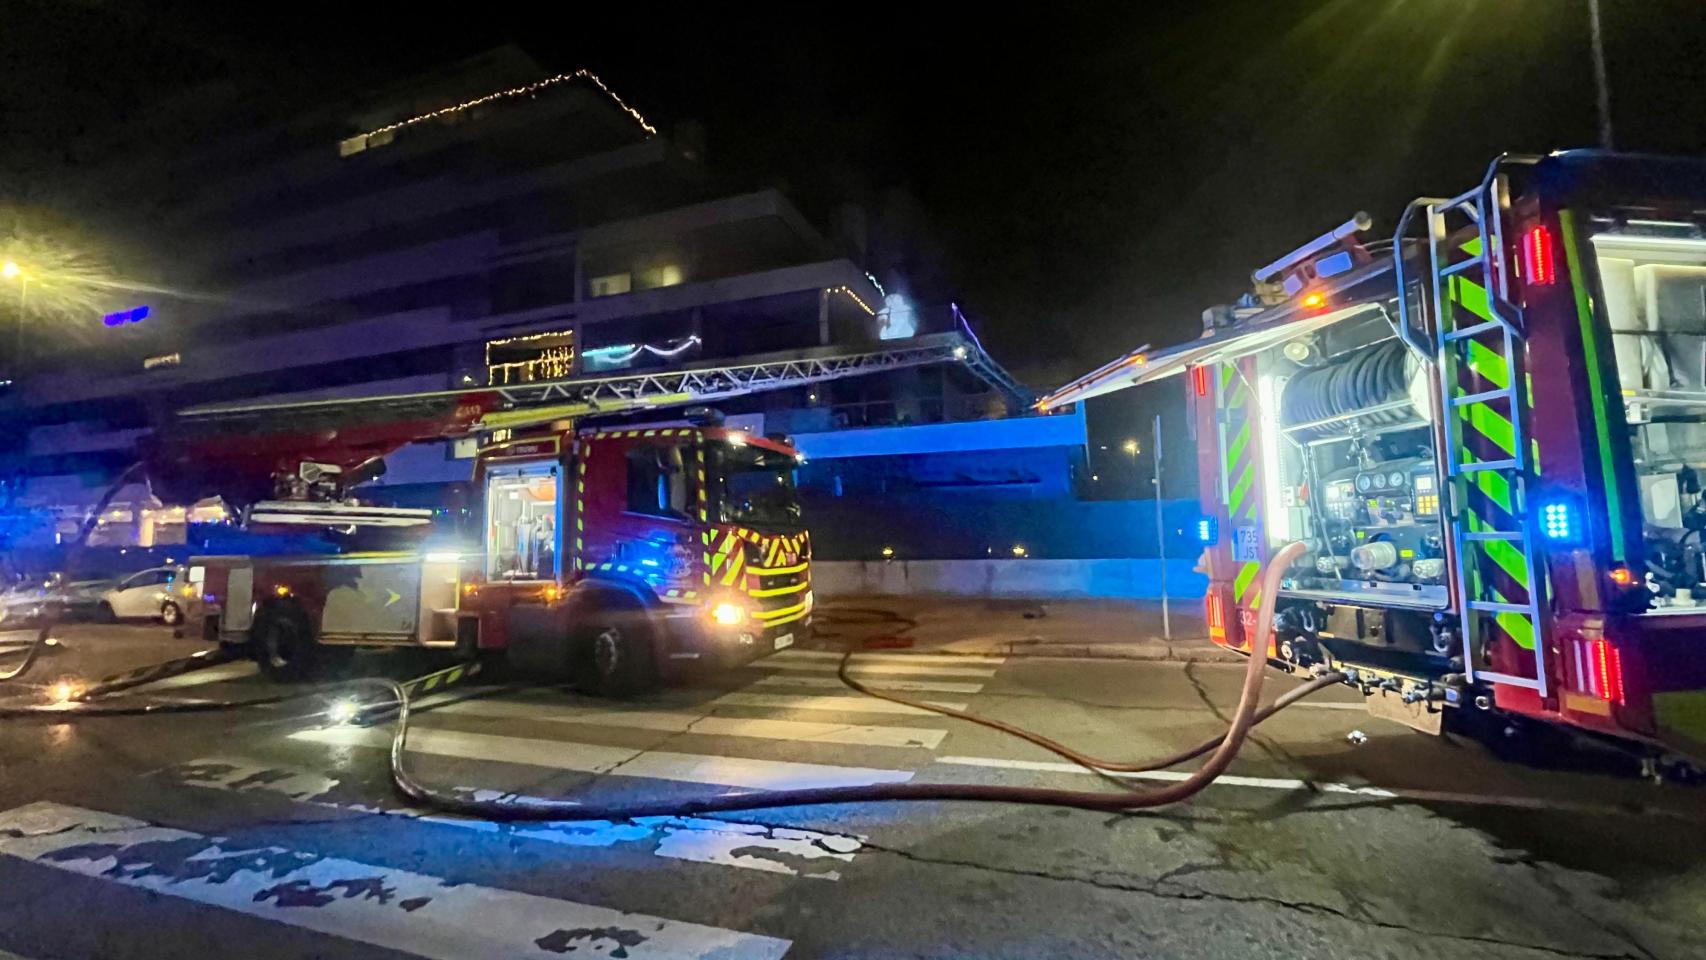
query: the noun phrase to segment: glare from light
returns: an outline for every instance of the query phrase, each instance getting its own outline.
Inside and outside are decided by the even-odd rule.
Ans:
[[[1028,550],[1023,544],[1014,544],[1011,549],[1012,555],[1017,558],[1023,558],[1028,556]]]
[[[1136,456],[1140,451],[1140,447],[1137,440],[1133,438],[1129,438],[1122,443],[1121,448],[1128,456]]]
[[[881,550],[881,555],[885,558],[892,558],[895,554],[895,549],[891,546],[884,546]]]
[[[967,348],[962,345],[954,347],[953,352],[953,356],[957,359],[964,359],[967,355]]]
[[[345,725],[353,722],[359,717],[361,710],[360,705],[354,698],[343,698],[333,702],[325,712],[326,719],[332,725]]]
[[[425,561],[434,563],[448,563],[461,561],[461,553],[450,551],[436,551],[425,554]]]
[[[710,615],[714,622],[726,626],[736,625],[744,621],[747,615],[744,607],[737,603],[725,601],[716,604],[711,608]]]
[[[1282,469],[1280,445],[1282,441],[1277,419],[1277,412],[1283,384],[1272,375],[1263,375],[1258,382],[1258,400],[1260,412],[1262,471],[1267,533],[1270,541],[1291,541],[1291,513],[1284,501],[1285,478]]]
[[[50,689],[50,695],[53,701],[58,704],[66,704],[76,699],[80,692],[77,686],[68,681],[59,681]]]
[[[747,441],[747,436],[744,431],[734,430],[728,433],[726,438],[728,443],[732,446],[738,447],[746,445]]]
[[[18,277],[23,273],[21,268],[15,261],[7,260],[2,264],[0,264],[0,277],[10,280]]]

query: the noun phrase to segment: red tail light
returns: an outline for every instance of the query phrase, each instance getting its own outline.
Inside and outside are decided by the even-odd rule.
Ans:
[[[1595,693],[1606,701],[1621,704],[1625,703],[1623,675],[1619,650],[1608,641],[1602,639],[1592,641],[1588,646],[1590,679]]]
[[[1211,590],[1205,597],[1205,619],[1207,623],[1210,639],[1224,641],[1226,636],[1222,605],[1219,595]]]
[[[1193,383],[1196,395],[1200,397],[1206,397],[1208,390],[1208,386],[1207,371],[1206,367],[1200,365],[1193,368]]]
[[[1556,282],[1555,259],[1553,253],[1552,239],[1549,229],[1542,223],[1529,229],[1524,236],[1523,247],[1523,257],[1524,273],[1529,284],[1549,286]]]

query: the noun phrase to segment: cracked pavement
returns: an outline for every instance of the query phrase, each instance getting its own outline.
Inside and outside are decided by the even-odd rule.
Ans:
[[[1640,781],[1617,759],[1590,752],[1539,769],[1500,763],[1475,743],[1420,735],[1359,712],[1349,691],[1330,691],[1274,718],[1232,767],[1232,779],[1177,807],[1123,814],[988,804],[846,805],[601,824],[490,825],[432,816],[396,798],[376,752],[291,740],[303,724],[276,711],[0,726],[0,811],[48,801],[257,848],[277,847],[438,878],[447,891],[486,891],[643,915],[786,941],[786,957],[1115,958],[1567,958],[1683,960],[1706,954],[1706,790]],[[493,743],[599,740],[599,773],[490,756],[419,756],[411,765],[440,786],[502,795],[608,798],[702,795],[705,786],[640,777],[655,756],[704,755],[705,771],[724,776],[754,762],[910,770],[915,781],[1095,788],[1098,778],[1053,767],[1059,758],[985,728],[934,716],[843,717],[804,709],[786,716],[846,730],[884,724],[948,730],[940,747],[836,745],[811,740],[734,743],[713,732],[759,711],[716,705],[751,680],[717,676],[640,706],[694,716],[673,732],[479,716],[477,710],[422,711],[421,722]],[[196,886],[144,891],[5,855],[6,844],[43,839],[16,824],[0,824],[0,956],[43,958],[198,956],[243,949],[245,956],[401,957],[419,954],[344,931],[330,936],[302,929],[305,906],[271,906],[259,917],[182,900],[210,894]],[[1137,759],[1196,742],[1225,722],[1241,677],[1235,664],[1010,659],[968,699],[972,710],[1023,725],[1100,756]],[[155,634],[139,649],[115,633],[105,646],[84,636],[53,661],[55,674],[90,675],[108,661],[125,668],[163,646]],[[568,695],[538,687],[522,691],[459,689],[443,702],[482,703],[515,696],[546,709]],[[249,678],[194,688],[196,697],[253,695],[269,685]],[[632,957],[724,954],[651,952],[647,941],[622,946]],[[339,897],[324,909],[359,912],[358,899]],[[599,931],[610,923],[575,923],[556,928]],[[432,906],[399,922],[431,922]],[[1271,675],[1270,698],[1292,681]],[[1353,728],[1369,735],[1360,747],[1346,741]],[[154,933],[129,935],[139,919]]]

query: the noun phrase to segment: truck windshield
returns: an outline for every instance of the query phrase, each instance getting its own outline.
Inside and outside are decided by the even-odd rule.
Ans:
[[[488,471],[486,483],[486,538],[487,576],[494,580],[554,580],[557,573],[557,539],[559,508],[558,466],[554,461],[514,466],[495,467]]]
[[[1631,440],[1648,557],[1648,582],[1656,607],[1693,607],[1704,600],[1700,532],[1706,524],[1706,505],[1701,504],[1701,483],[1706,480],[1706,234],[1696,225],[1655,220],[1596,220],[1592,240],[1606,318],[1610,327],[1620,393]]]
[[[794,475],[797,461],[792,456],[749,445],[716,444],[713,454],[717,467],[719,518],[721,522],[773,528],[793,529],[799,527],[801,514],[797,498]]]

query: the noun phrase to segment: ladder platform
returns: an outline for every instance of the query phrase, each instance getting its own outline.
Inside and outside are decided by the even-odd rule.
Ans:
[[[1501,398],[1513,398],[1512,390],[1508,387],[1453,397],[1451,402],[1454,407],[1467,406]]]
[[[1446,277],[1456,275],[1467,271],[1481,264],[1481,258],[1471,258],[1442,267],[1439,271],[1439,276]]]
[[[1482,612],[1518,614],[1533,616],[1538,612],[1532,605],[1516,604],[1495,601],[1477,600],[1472,600],[1467,604],[1471,610]]]
[[[1477,680],[1485,680],[1497,683],[1537,690],[1543,693],[1545,689],[1536,679],[1489,671],[1478,670],[1473,673]]]
[[[1502,325],[1497,321],[1486,321],[1450,331],[1443,333],[1443,339],[1448,342],[1471,338],[1487,332],[1499,329]]]
[[[1521,463],[1513,458],[1494,461],[1477,461],[1458,464],[1456,472],[1465,474],[1492,471],[1512,470],[1521,468]]]

